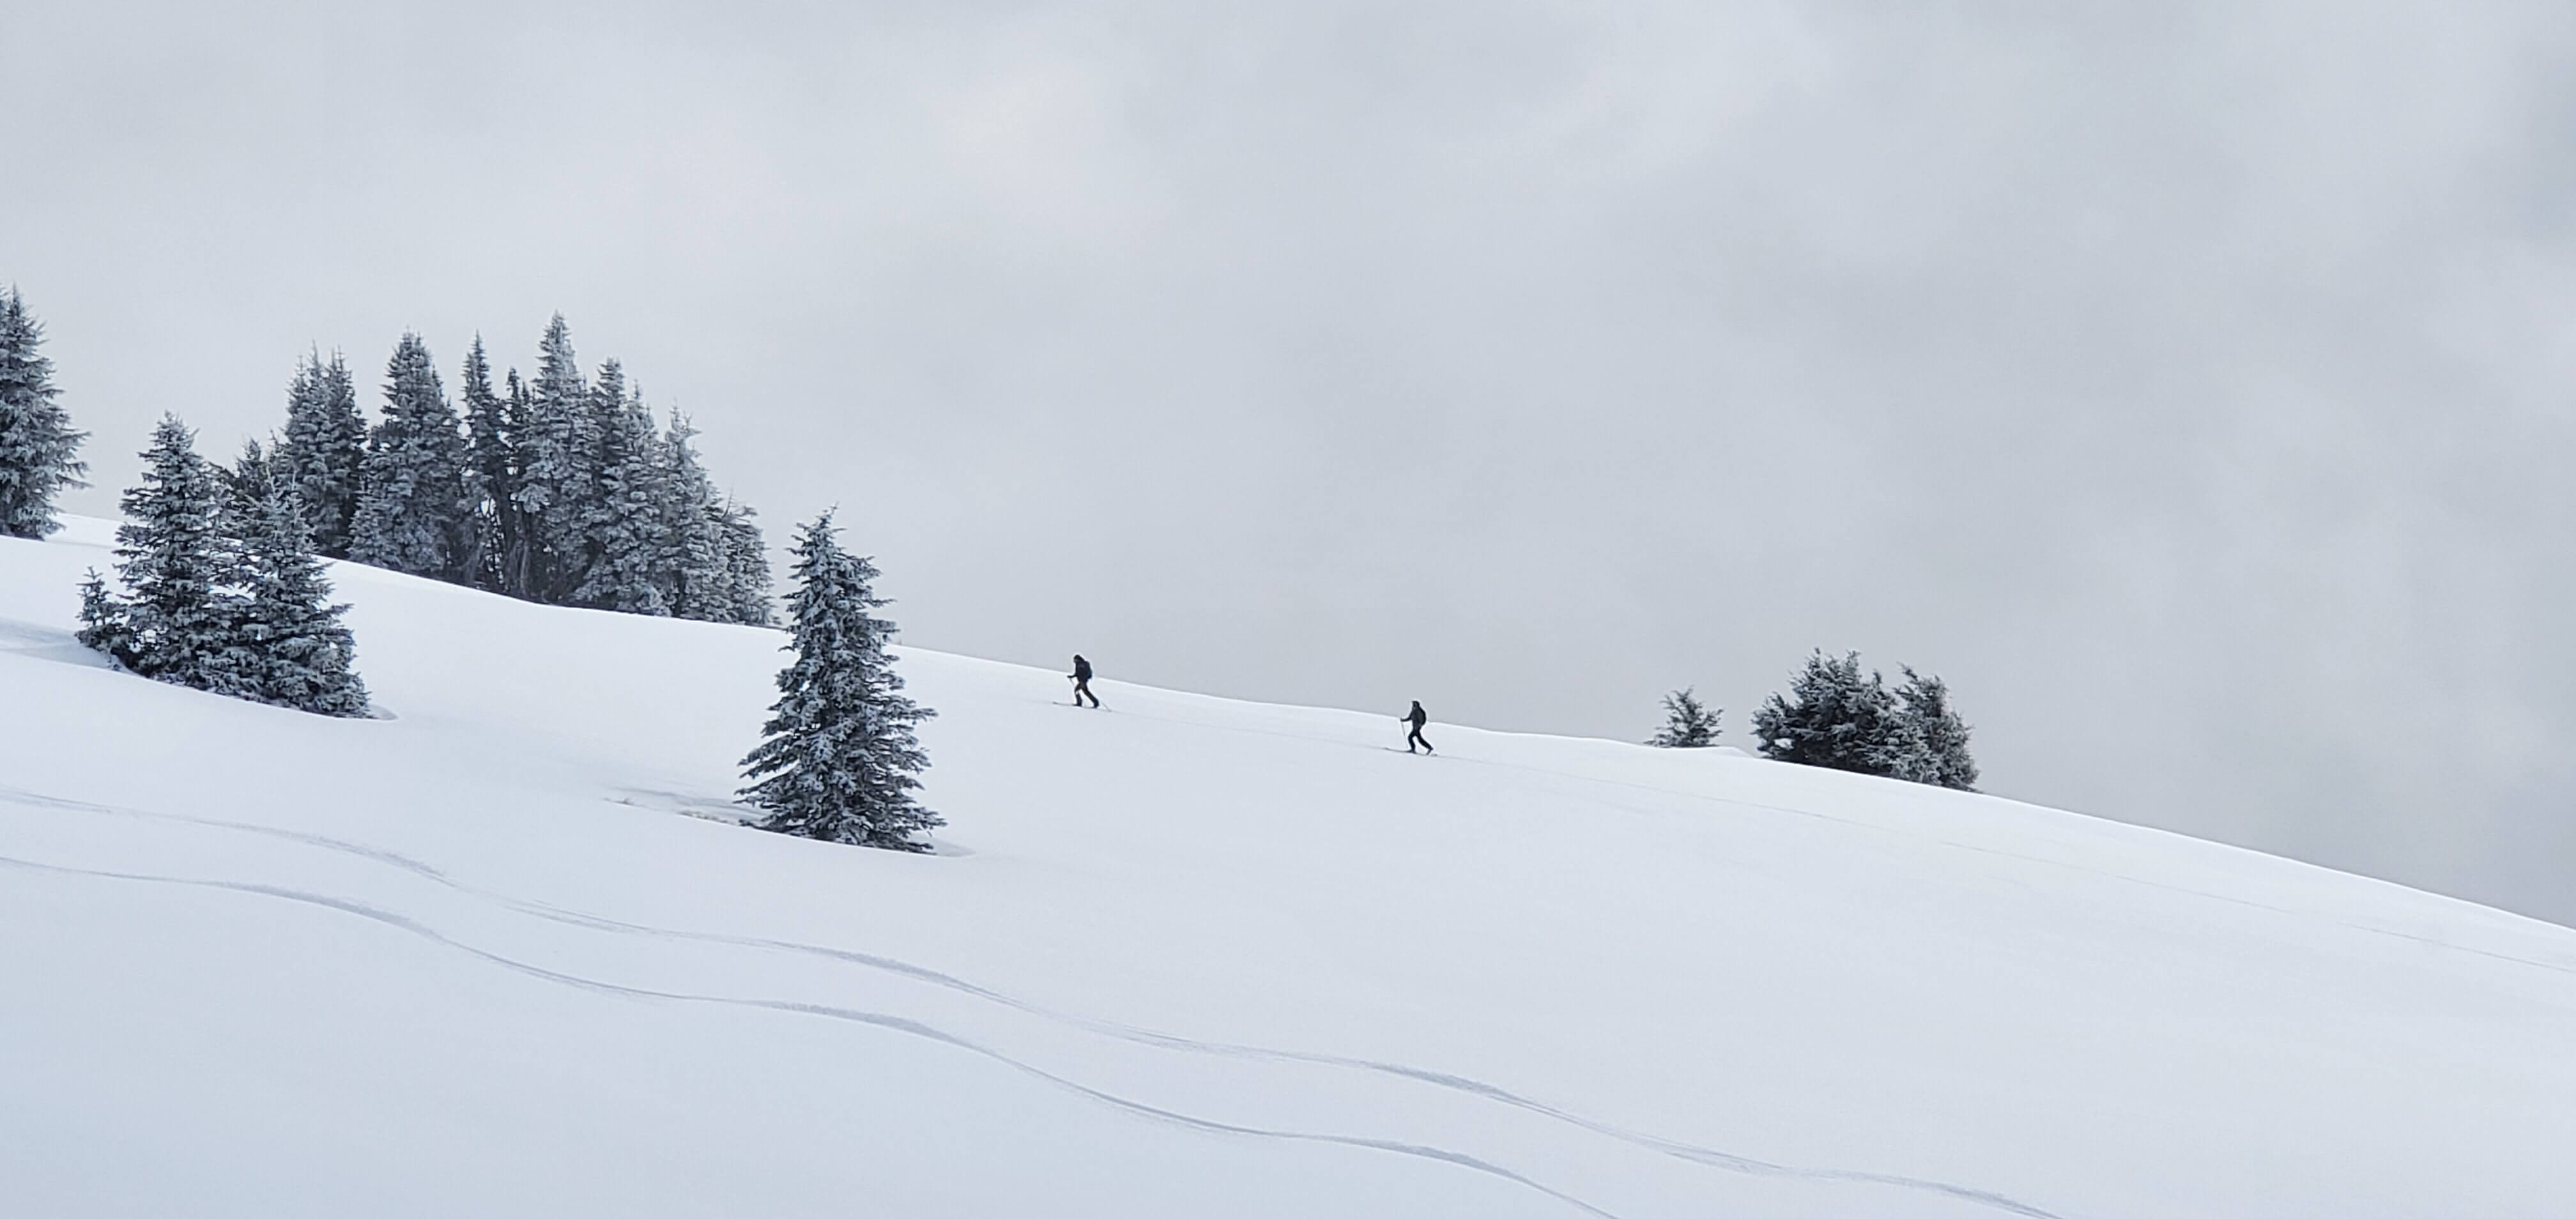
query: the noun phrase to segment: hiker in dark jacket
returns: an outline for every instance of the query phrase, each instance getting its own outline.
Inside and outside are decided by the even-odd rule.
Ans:
[[[1089,698],[1092,709],[1098,709],[1100,705],[1096,695],[1090,691],[1088,683],[1092,676],[1092,668],[1089,662],[1079,654],[1073,657],[1073,671],[1069,678],[1074,684],[1074,705],[1082,707],[1084,699]]]
[[[1415,744],[1419,744],[1423,753],[1433,753],[1432,745],[1422,734],[1423,727],[1427,722],[1427,714],[1418,700],[1413,700],[1409,713],[1399,721],[1410,725],[1407,741],[1407,753],[1416,753]]]

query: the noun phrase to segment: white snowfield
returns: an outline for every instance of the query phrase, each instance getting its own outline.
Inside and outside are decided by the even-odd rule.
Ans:
[[[1072,710],[1061,674],[916,650],[900,662],[930,721],[927,799],[950,819],[935,855],[909,856],[793,840],[732,825],[737,759],[753,744],[779,660],[780,633],[538,607],[340,563],[334,571],[383,720],[334,721],[156,684],[111,670],[72,641],[77,577],[108,562],[106,522],[80,521],[50,543],[0,540],[0,1216],[935,1216],[2296,1217],[2576,1216],[2576,931],[2293,862],[2022,804],[1728,756],[1431,725],[1438,758],[1406,757],[1395,715],[1257,705],[1101,681],[1106,712]]]

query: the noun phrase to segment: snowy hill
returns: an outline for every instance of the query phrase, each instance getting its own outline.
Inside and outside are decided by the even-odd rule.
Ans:
[[[777,633],[531,606],[343,564],[334,569],[384,721],[328,720],[149,683],[107,669],[70,639],[79,573],[108,564],[101,521],[44,544],[0,540],[0,1214],[31,1216],[2001,1216],[2566,1216],[2576,1211],[2576,931],[2257,854],[1994,799],[1726,756],[1441,727],[1437,760],[1404,756],[1394,715],[1256,705],[1100,682],[1106,713],[1070,710],[1058,674],[914,650],[901,663],[930,721],[927,800],[951,819],[936,855],[906,856],[785,839],[725,823],[779,658]]]

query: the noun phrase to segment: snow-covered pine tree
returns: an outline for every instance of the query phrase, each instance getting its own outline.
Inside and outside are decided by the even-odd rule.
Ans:
[[[256,504],[240,542],[240,582],[247,594],[239,609],[232,668],[242,697],[323,715],[360,718],[368,713],[368,693],[353,667],[354,638],[340,619],[347,606],[330,604],[330,586],[320,561],[312,551],[304,519],[289,495],[273,486]]]
[[[1897,776],[1960,790],[1974,791],[1979,772],[1968,748],[1970,728],[1949,704],[1946,683],[1938,677],[1922,677],[1908,666],[1903,668],[1905,682],[1895,692],[1911,751],[1905,771]]]
[[[1667,717],[1664,726],[1646,743],[1661,748],[1703,748],[1713,745],[1719,733],[1722,710],[1710,710],[1695,698],[1694,689],[1686,688],[1668,694],[1662,702]]]
[[[524,595],[510,580],[509,558],[517,548],[520,529],[515,492],[519,482],[514,440],[515,428],[504,400],[495,394],[483,343],[478,333],[469,351],[460,378],[466,433],[470,543],[465,565],[468,583],[487,590]],[[521,393],[513,371],[511,386],[514,396]]]
[[[446,399],[430,353],[418,335],[405,332],[387,364],[383,420],[376,426],[363,468],[362,488],[353,518],[349,559],[390,570],[460,582],[467,578],[472,538],[467,496],[466,447],[457,416]]]
[[[21,293],[14,287],[0,297],[0,536],[40,539],[56,530],[54,497],[62,490],[87,486],[80,478],[87,466],[76,456],[85,434],[72,429],[52,381],[52,361],[42,353],[42,324],[27,311]]]
[[[1773,693],[1754,716],[1754,729],[1762,753],[1777,760],[1871,774],[1888,774],[1898,761],[1900,720],[1895,703],[1877,672],[1863,673],[1856,652],[1839,659],[1827,657],[1818,650],[1794,679],[1788,697]]]
[[[244,689],[234,647],[243,601],[230,584],[238,568],[236,544],[222,531],[224,493],[211,466],[194,451],[192,433],[173,416],[164,416],[143,456],[146,466],[142,483],[126,492],[120,502],[127,520],[117,529],[117,572],[130,600],[117,598],[93,572],[84,592],[82,642],[107,653],[141,676],[234,694]]]
[[[89,570],[79,588],[81,601],[79,615],[81,626],[75,637],[82,645],[112,658],[132,669],[137,652],[136,638],[131,621],[131,607],[108,590],[102,576],[94,568]]]
[[[668,574],[673,592],[670,609],[674,616],[705,621],[731,622],[737,617],[726,551],[726,523],[720,503],[691,443],[696,431],[686,416],[674,409],[662,443],[661,481],[664,554],[659,564]]]
[[[583,582],[572,593],[573,604],[639,614],[668,615],[670,594],[662,482],[662,444],[650,412],[626,384],[620,364],[612,359],[603,366],[592,392],[595,439],[593,495],[584,507],[583,524],[589,561]]]
[[[794,546],[796,589],[789,602],[792,661],[776,680],[781,693],[760,745],[746,757],[747,798],[767,812],[763,828],[825,840],[898,850],[927,850],[913,835],[944,823],[915,799],[919,772],[929,764],[914,735],[914,725],[933,714],[905,697],[886,648],[895,626],[869,612],[887,603],[871,592],[877,572],[867,558],[846,554],[838,545],[829,511],[801,530]]]
[[[553,316],[541,340],[538,371],[528,392],[527,425],[519,432],[523,475],[516,493],[523,520],[530,529],[528,596],[552,604],[566,603],[583,582],[588,568],[584,515],[595,494],[595,419],[565,321],[559,313]]]
[[[326,367],[315,351],[300,364],[290,387],[287,422],[275,453],[311,529],[314,544],[324,556],[347,558],[367,448],[367,427],[356,401],[354,381],[343,358],[336,352]]]
[[[774,624],[771,572],[763,534],[757,523],[755,509],[729,498],[722,509],[727,591],[732,601],[731,621],[747,625],[766,626]]]

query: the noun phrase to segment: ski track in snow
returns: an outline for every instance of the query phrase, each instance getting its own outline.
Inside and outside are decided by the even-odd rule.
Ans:
[[[0,855],[0,864],[39,872],[263,896],[345,913],[399,930],[524,975],[593,992],[626,997],[803,1014],[879,1028],[967,1051],[1072,1093],[1136,1115],[1205,1132],[1375,1150],[1462,1167],[1527,1188],[1604,1219],[1620,1219],[1616,1214],[1507,1168],[1464,1153],[1429,1145],[1329,1133],[1274,1129],[1217,1121],[1150,1105],[1069,1079],[971,1040],[906,1017],[851,1008],[789,1000],[699,994],[630,986],[556,970],[507,956],[461,941],[408,917],[347,898],[265,884],[70,867]]]
[[[852,965],[950,990],[1064,1026],[1150,1047],[1220,1057],[1334,1067],[1396,1078],[1511,1107],[1645,1150],[1738,1174],[1836,1184],[1872,1185],[1927,1193],[2028,1219],[2068,1218],[1999,1193],[1937,1180],[1849,1169],[1799,1167],[1752,1158],[1631,1129],[1568,1111],[1477,1079],[1395,1063],[1312,1052],[1195,1039],[1057,1010],[898,958],[794,941],[654,927],[589,914],[470,885],[431,865],[398,853],[323,835],[219,819],[77,801],[0,785],[0,801],[28,807],[170,822],[260,836],[341,853],[403,871],[466,895],[533,917],[607,933],[786,952]],[[964,1049],[1113,1107],[1205,1131],[1351,1146],[1447,1162],[1507,1179],[1607,1219],[1613,1214],[1498,1165],[1437,1147],[1348,1136],[1238,1126],[1157,1108],[1066,1079],[976,1043],[903,1017],[790,1000],[737,998],[650,990],[562,973],[461,942],[405,916],[348,899],[263,884],[84,869],[0,856],[0,864],[56,873],[240,892],[275,897],[358,915],[526,974],[605,993],[801,1013],[886,1028]]]

